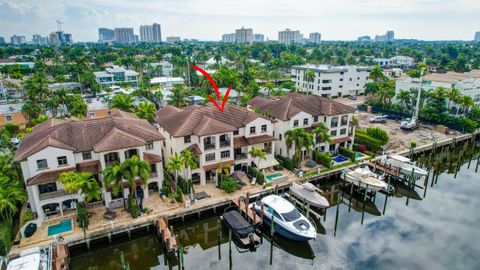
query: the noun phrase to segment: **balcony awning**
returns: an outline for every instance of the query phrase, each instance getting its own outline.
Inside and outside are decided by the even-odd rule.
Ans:
[[[234,160],[226,160],[228,161],[224,161],[217,163],[211,164],[203,166],[204,171],[207,172],[215,169],[215,170],[217,169],[219,164],[226,164],[233,165],[235,164]]]
[[[54,170],[49,171],[41,173],[27,180],[27,185],[36,185],[40,184],[53,183],[57,181],[61,173],[65,172],[74,171],[75,171],[76,167],[69,167],[65,168]]]
[[[78,163],[77,163],[76,167],[78,172],[87,172],[93,174],[97,174],[101,172],[102,171],[101,168],[100,161],[98,160],[92,160],[94,161],[89,161]]]
[[[151,164],[159,162],[163,161],[162,160],[161,156],[159,155],[149,153],[145,153],[144,151],[143,156],[144,160]]]
[[[275,159],[273,155],[266,155],[266,159],[265,160],[261,159],[254,159],[254,162],[256,166],[260,169],[268,168],[279,164],[279,162]]]
[[[341,137],[343,138],[339,138],[333,139],[334,144],[337,144],[342,143],[348,141],[352,140],[351,139],[350,137]]]

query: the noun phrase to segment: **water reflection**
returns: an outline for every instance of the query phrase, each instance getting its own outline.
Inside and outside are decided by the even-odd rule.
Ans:
[[[480,187],[479,174],[475,172],[480,151],[478,145],[467,144],[452,148],[438,149],[434,154],[426,153],[415,157],[419,165],[431,170],[427,185],[410,186],[405,182],[390,182],[396,188],[391,197],[381,193],[365,195],[362,190],[352,189],[340,180],[333,178],[318,184],[332,206],[325,211],[316,210],[315,220],[319,233],[316,240],[308,243],[296,243],[276,235],[272,237],[266,232],[263,236],[262,243],[256,251],[242,253],[229,243],[227,231],[217,223],[218,217],[214,216],[187,220],[182,224],[174,224],[181,244],[185,247],[185,269],[392,269],[480,269],[479,252],[480,231],[477,226],[480,222]],[[76,250],[72,261],[73,269],[119,269],[118,251],[122,250],[132,269],[179,269],[176,260],[168,261],[162,253],[161,245],[152,233],[129,241],[114,240],[114,245],[97,245],[93,251]]]

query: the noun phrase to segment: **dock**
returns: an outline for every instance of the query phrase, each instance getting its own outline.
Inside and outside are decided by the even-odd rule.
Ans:
[[[247,218],[247,220],[255,226],[263,223],[263,216],[259,216],[254,210],[249,208],[248,206],[249,200],[249,195],[248,193],[246,197],[240,197],[237,199],[232,201],[238,208],[241,214]]]
[[[164,221],[166,220],[162,218],[159,219],[155,221],[155,226],[157,234],[160,238],[161,238],[165,248],[166,248],[167,252],[175,252],[178,248],[178,243],[176,237],[174,233],[173,226],[168,227],[168,221]]]

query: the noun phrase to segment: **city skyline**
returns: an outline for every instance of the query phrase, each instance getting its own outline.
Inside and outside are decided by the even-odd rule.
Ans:
[[[390,30],[395,31],[395,38],[402,39],[441,40],[473,40],[476,31],[480,29],[476,13],[480,8],[480,3],[472,0],[447,1],[443,0],[398,1],[394,4],[375,0],[361,1],[349,0],[338,3],[323,1],[306,1],[301,5],[294,5],[289,1],[265,1],[261,3],[247,1],[227,4],[217,0],[206,2],[198,0],[182,1],[162,1],[155,3],[145,1],[107,0],[100,3],[90,0],[79,1],[74,3],[70,1],[52,0],[39,1],[25,0],[20,3],[10,0],[0,0],[0,35],[7,40],[13,35],[26,36],[28,40],[35,34],[46,35],[56,29],[56,19],[62,19],[64,30],[74,36],[75,41],[98,41],[98,28],[108,28],[123,27],[134,28],[134,34],[139,35],[139,26],[158,22],[162,28],[162,35],[210,41],[219,41],[222,34],[241,27],[252,28],[254,33],[260,33],[270,40],[278,40],[278,32],[287,28],[298,30],[302,33],[320,32],[323,40],[355,40],[360,36],[368,35],[372,37]]]

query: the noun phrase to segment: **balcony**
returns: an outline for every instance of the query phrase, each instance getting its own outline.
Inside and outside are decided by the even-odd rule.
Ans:
[[[265,148],[261,150],[267,154],[271,154],[272,152],[272,148],[268,147]]]
[[[247,154],[245,153],[237,153],[234,155],[234,159],[237,160],[245,159],[247,158]]]
[[[220,147],[229,147],[231,145],[230,140],[226,140],[224,141],[220,141]]]
[[[56,191],[46,193],[40,194],[39,195],[40,202],[41,201],[56,198],[64,196],[69,194],[64,190],[60,190]]]
[[[117,164],[120,164],[120,161],[116,160],[115,161],[111,161],[105,162],[105,166],[108,167],[110,167]]]
[[[209,150],[217,148],[216,147],[216,145],[214,144],[205,144],[204,146],[204,150]]]
[[[150,172],[149,177],[150,178],[154,178],[158,177],[158,173],[156,172]]]

